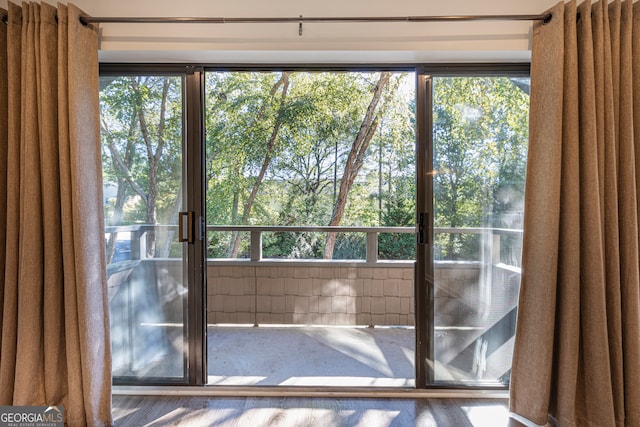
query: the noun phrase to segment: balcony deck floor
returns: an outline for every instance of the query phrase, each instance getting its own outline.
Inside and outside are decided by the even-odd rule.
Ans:
[[[355,327],[269,326],[208,326],[208,384],[213,385],[256,385],[378,387],[413,387],[415,383],[414,353],[415,345],[415,333],[413,328]]]

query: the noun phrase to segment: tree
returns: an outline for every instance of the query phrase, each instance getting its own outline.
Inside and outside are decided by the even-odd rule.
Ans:
[[[414,170],[405,166],[414,162],[405,158],[408,151],[413,158],[414,137],[411,122],[412,106],[405,96],[395,99],[395,92],[402,81],[411,81],[400,73],[387,73],[383,78],[373,116],[366,114],[381,73],[288,72],[288,89],[284,98],[283,73],[207,73],[207,157],[208,167],[207,222],[213,224],[323,225],[330,222],[338,197],[355,201],[344,205],[341,223],[357,217],[362,225],[377,225],[380,218],[375,210],[369,173],[375,169],[376,161],[366,150],[379,133],[373,128],[366,139],[361,136],[356,142],[363,146],[357,167],[347,166],[353,172],[351,184],[338,195],[346,163],[359,131],[363,135],[370,123],[363,124],[363,117],[376,123],[386,121],[385,136],[393,144],[404,144],[410,148],[396,149],[398,164],[392,163],[390,157],[385,158],[390,180],[396,180],[395,174],[409,173],[414,178]],[[294,256],[313,256],[324,253],[325,239],[309,233],[292,236],[287,233],[263,236],[265,253]],[[208,240],[212,256],[235,256],[248,251],[248,240],[212,232]],[[358,242],[345,242],[353,248],[360,247]],[[365,171],[363,179],[358,179],[360,168]],[[225,255],[224,246],[231,249]]]
[[[116,178],[118,191],[109,223],[113,225],[137,222],[154,225],[165,223],[175,223],[182,201],[182,103],[180,78],[165,76],[133,76],[113,79],[101,92],[101,122],[106,176]],[[155,229],[147,233],[147,256],[169,256],[173,233],[167,233],[159,247]],[[133,210],[124,216],[124,206],[127,200],[132,202]]]
[[[317,225],[325,224],[329,221],[331,200],[327,201],[337,160],[346,155],[344,142],[353,136],[353,128],[359,124],[363,109],[363,94],[370,91],[369,83],[358,73],[301,73],[216,73],[207,75],[207,111],[208,203],[207,221],[214,224],[243,223]],[[228,241],[231,249],[227,255],[234,255],[244,250],[247,244],[233,234]],[[220,254],[226,237],[211,235],[209,243],[212,253]],[[302,236],[299,245],[314,248],[324,243],[316,238],[306,243]],[[288,84],[288,89],[284,91],[283,76]],[[292,248],[283,242],[283,250]],[[304,253],[293,249],[290,253]]]
[[[373,90],[372,97],[363,119],[359,130],[355,137],[345,164],[341,181],[340,189],[335,202],[332,215],[329,222],[329,226],[339,225],[342,218],[347,200],[348,194],[363,163],[369,144],[375,133],[379,122],[379,116],[376,114],[378,105],[391,76],[390,72],[382,72]],[[333,252],[336,238],[336,234],[332,232],[327,234],[327,237],[324,250],[324,259],[330,259],[333,257]]]
[[[400,191],[389,194],[385,209],[382,214],[382,225],[394,227],[415,225],[415,204]],[[415,259],[415,236],[412,234],[396,234],[384,233],[379,235],[379,257],[382,259],[393,259],[410,260]]]
[[[135,147],[133,136],[134,127],[134,123],[130,123],[128,133],[124,138],[125,143],[123,149],[125,155],[121,155],[116,144],[116,137],[112,133],[107,131],[104,125],[102,127],[106,135],[104,135],[114,168],[121,171],[130,169],[133,163]],[[124,204],[128,195],[126,183],[127,179],[126,174],[118,173],[115,177],[117,184],[117,191],[112,214],[107,218],[109,226],[116,226],[121,224]],[[112,262],[115,252],[118,233],[111,233],[107,242],[106,254],[107,264]],[[135,122],[136,118],[136,114],[129,114],[130,120]],[[124,167],[119,166],[122,163]]]
[[[347,145],[360,123],[362,112],[366,104],[362,103],[363,95],[369,92],[369,84],[359,75],[347,73],[296,73],[295,86],[291,95],[306,107],[293,109],[290,112],[296,116],[289,121],[281,136],[288,141],[275,161],[272,178],[274,185],[285,186],[287,199],[279,216],[279,220],[291,225],[324,225],[328,223],[335,194],[332,194],[336,180],[336,172],[346,155]]]
[[[405,73],[287,72],[210,72],[206,74],[206,146],[207,224],[318,225],[412,225],[415,221],[415,97],[411,75]],[[526,153],[528,99],[527,80],[489,77],[439,78],[434,79],[434,159],[435,225],[441,227],[487,226],[517,228],[521,209]],[[175,223],[182,199],[182,113],[181,78],[166,76],[139,76],[135,77],[111,77],[103,82],[101,94],[104,177],[116,188],[105,211],[109,225]],[[264,236],[265,252],[277,256],[302,257],[357,257],[364,248],[364,238],[358,236],[283,233]],[[208,234],[210,256],[246,256],[249,242],[243,234]],[[465,258],[473,256],[475,241],[455,234],[437,237],[442,257]],[[380,257],[414,253],[412,235],[389,235],[380,237]],[[149,256],[165,256],[171,252],[171,239],[149,233]],[[113,234],[108,244],[108,254],[112,254],[116,238]]]
[[[500,226],[501,220],[511,213],[521,210],[526,159],[528,96],[513,82],[506,78],[486,77],[458,77],[454,78],[438,78],[434,80],[434,166],[435,226],[440,227],[461,227]],[[440,237],[436,245],[442,257],[453,259],[477,259],[477,245],[473,236],[450,233]]]
[[[266,144],[266,148],[263,161],[259,172],[255,180],[248,198],[244,204],[241,222],[242,225],[246,225],[261,184],[265,176],[275,150],[278,139],[278,134],[283,123],[283,117],[285,109],[285,104],[289,88],[289,80],[290,72],[284,72],[281,77],[272,88],[271,95],[274,96],[278,88],[282,87],[281,92],[278,110],[276,115],[274,124]],[[239,244],[238,234],[236,232],[232,241],[231,257],[236,258],[238,254]]]

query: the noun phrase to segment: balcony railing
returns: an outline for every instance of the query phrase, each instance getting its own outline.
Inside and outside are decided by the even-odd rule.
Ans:
[[[363,227],[341,226],[207,226],[207,232],[246,232],[250,233],[250,244],[249,259],[252,261],[262,261],[266,259],[263,255],[263,233],[364,233],[366,236],[366,254],[364,260],[368,263],[373,264],[379,262],[378,253],[379,234],[383,233],[408,234],[415,233],[415,228],[411,227]]]
[[[414,326],[414,259],[386,260],[379,257],[380,236],[385,233],[413,235],[417,231],[412,227],[303,227],[265,226],[209,226],[206,231],[209,239],[213,233],[249,233],[241,259],[209,258],[207,269],[207,323],[212,324],[246,324]],[[520,279],[519,255],[523,231],[497,228],[435,228],[435,236],[473,236],[465,241],[474,247],[473,257],[435,260],[434,320],[437,360],[457,372],[469,372],[469,367],[478,356],[478,349],[486,348],[487,365],[493,367],[489,376],[505,383],[510,365],[508,361],[515,328],[515,318]],[[176,256],[154,257],[148,254],[147,243],[150,236],[175,242],[176,226],[153,226],[144,224],[105,228],[106,242],[122,242],[108,267],[111,310],[127,330],[143,324],[134,317],[145,311],[136,305],[135,295],[158,295],[157,291],[182,282],[180,261]],[[265,233],[330,233],[364,233],[365,251],[356,260],[292,259],[265,256]],[[157,317],[179,320],[182,312],[169,312]],[[149,281],[133,279],[135,272],[149,275]]]
[[[288,258],[286,254],[276,257],[265,257],[263,253],[263,234],[271,233],[361,233],[366,235],[365,255],[363,259],[347,260],[351,262],[364,262],[371,264],[389,261],[380,259],[378,250],[380,234],[414,234],[417,230],[413,227],[368,227],[346,226],[261,226],[217,225],[207,227],[207,233],[250,233],[249,254],[238,258],[256,262],[287,259],[295,263],[296,259]],[[458,261],[477,262],[495,265],[499,264],[519,269],[520,261],[522,230],[499,228],[467,227],[450,228],[438,227],[434,229],[435,235],[475,235],[480,238],[476,256],[471,259],[457,259]],[[108,267],[108,273],[121,270],[116,264],[152,258],[147,253],[147,238],[150,232],[169,234],[177,232],[178,226],[139,224],[137,225],[115,226],[105,227],[105,241],[113,246],[111,260]],[[315,258],[305,258],[304,261],[311,262],[344,261],[339,259],[327,260]],[[217,262],[231,257],[216,257]],[[396,259],[395,261],[415,261],[412,259]],[[445,257],[435,261],[448,261]],[[210,261],[215,260],[209,256]],[[120,238],[124,234],[126,238]]]

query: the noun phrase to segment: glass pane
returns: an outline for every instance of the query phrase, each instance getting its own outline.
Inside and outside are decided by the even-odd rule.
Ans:
[[[435,244],[434,249],[435,295],[435,382],[475,385],[486,384],[500,385],[509,383],[515,326],[517,298],[520,284],[520,265],[525,174],[528,136],[529,78],[489,77],[439,77],[433,79],[434,201]]]
[[[414,382],[414,309],[413,298],[415,251],[415,74],[402,72],[221,72],[206,73],[207,206],[209,383],[241,385],[412,386]]]
[[[178,242],[177,229],[178,214],[183,205],[183,78],[179,76],[102,76],[100,80],[101,133],[103,165],[105,232],[114,378],[135,382],[140,379],[184,379],[187,350],[185,324],[187,292],[183,266],[184,259],[183,244]]]

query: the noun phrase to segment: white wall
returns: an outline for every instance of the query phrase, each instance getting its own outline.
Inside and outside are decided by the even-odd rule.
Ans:
[[[299,37],[297,24],[108,24],[101,24],[101,61],[188,61],[261,63],[272,62],[413,62],[529,60],[531,22],[487,22],[439,23],[379,23],[303,24],[303,35]],[[463,15],[468,14],[539,14],[555,4],[557,0],[274,0],[76,0],[73,2],[92,16],[193,16],[224,17],[371,16]],[[0,6],[6,8],[7,0],[0,0]]]

